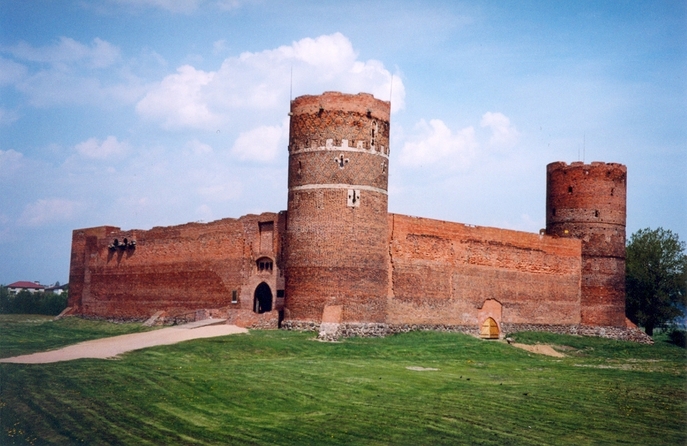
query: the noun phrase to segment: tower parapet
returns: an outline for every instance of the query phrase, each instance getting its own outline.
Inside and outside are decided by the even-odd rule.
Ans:
[[[582,324],[609,326],[623,326],[625,322],[625,281],[626,191],[627,168],[623,164],[596,162],[590,164],[555,162],[547,166],[546,232],[550,235],[579,238],[582,242],[581,318]]]
[[[342,306],[341,321],[384,322],[388,282],[388,202],[387,195],[388,179],[390,103],[376,99],[372,95],[363,93],[352,95],[335,92],[327,92],[318,96],[301,96],[291,102],[289,149],[288,195],[285,255],[286,320],[320,320],[326,306]]]

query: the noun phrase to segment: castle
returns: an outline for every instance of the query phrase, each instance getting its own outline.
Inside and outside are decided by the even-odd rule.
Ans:
[[[288,173],[288,202],[286,211],[144,230],[124,230],[110,226],[73,230],[69,305],[73,313],[89,317],[179,322],[215,316],[245,327],[313,329],[326,339],[352,335],[375,335],[418,328],[462,331],[496,338],[510,331],[535,329],[622,337],[633,330],[625,319],[625,268],[626,166],[613,163],[554,162],[547,166],[546,229],[537,234],[391,214],[388,210],[390,103],[364,93],[355,95],[327,92],[318,96],[302,96],[291,101]]]

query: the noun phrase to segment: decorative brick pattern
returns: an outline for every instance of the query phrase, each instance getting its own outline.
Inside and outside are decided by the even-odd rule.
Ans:
[[[352,95],[328,92],[320,96],[303,96],[292,101],[289,147],[289,185],[285,253],[286,298],[285,320],[320,320],[325,307],[331,305],[343,305],[342,320],[384,322],[388,288],[388,269],[387,190],[388,176],[389,104],[366,94]],[[359,191],[359,202],[349,206],[349,190]]]

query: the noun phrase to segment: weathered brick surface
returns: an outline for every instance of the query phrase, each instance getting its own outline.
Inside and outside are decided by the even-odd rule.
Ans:
[[[286,228],[285,261],[286,288],[285,315],[287,320],[320,320],[327,305],[343,305],[342,320],[383,322],[386,315],[385,309],[388,287],[387,183],[388,179],[389,103],[378,100],[368,94],[350,95],[329,92],[319,96],[302,96],[292,101],[289,147],[288,207]],[[353,206],[349,196],[352,192],[359,193]]]
[[[253,292],[262,281],[269,285],[277,305],[276,290],[283,289],[283,277],[279,264],[280,239],[277,235],[270,237],[260,234],[260,223],[271,222],[278,228],[283,215],[268,213],[246,216],[239,219],[226,219],[206,224],[194,223],[171,227],[123,231],[115,227],[101,227],[73,231],[72,260],[70,275],[70,306],[77,307],[80,314],[115,318],[144,319],[162,309],[171,317],[197,309],[231,306],[249,310],[253,308]],[[274,259],[272,271],[259,271],[255,262],[260,258]],[[115,239],[121,244],[124,239],[137,242],[135,247],[111,248]],[[231,303],[235,291],[238,303]],[[264,241],[269,238],[272,242],[271,246]]]
[[[581,290],[581,305],[582,323],[592,325],[625,326],[625,255],[626,191],[627,169],[622,164],[594,162],[590,164],[578,162],[569,164],[558,162],[547,165],[547,177],[546,230],[547,234],[565,238],[579,238],[582,242],[582,256],[583,268]]]
[[[516,231],[471,226],[455,223],[392,214],[388,217],[391,236],[391,262],[393,282],[392,286],[393,294],[387,306],[387,322],[394,324],[439,324],[480,326],[479,312],[487,300],[493,299],[502,305],[501,316],[503,323],[579,324],[580,320],[580,241],[573,239],[563,239]]]
[[[354,335],[375,336],[405,331],[431,329],[477,334],[484,319],[494,318],[502,334],[514,330],[539,329],[641,340],[634,329],[626,329],[624,313],[625,166],[614,164],[552,163],[547,166],[547,227],[545,235],[388,214],[389,104],[368,94],[351,95],[329,92],[319,96],[303,96],[291,101],[288,178],[288,210],[207,223],[128,231],[108,226],[73,231],[69,305],[85,317],[144,320],[162,310],[161,323],[180,323],[217,316],[243,326],[321,331],[320,337],[327,340]],[[257,314],[256,298],[266,283],[269,287],[267,306],[273,311]],[[120,244],[126,238],[137,246],[111,247],[116,238]]]

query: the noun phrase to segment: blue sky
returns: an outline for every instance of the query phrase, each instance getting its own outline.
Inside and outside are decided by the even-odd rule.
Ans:
[[[466,2],[368,1],[131,0],[0,2],[0,284],[21,280],[65,283],[68,275],[72,229],[104,225],[140,229],[285,209],[289,97],[326,91],[369,92],[392,103],[389,203],[390,212],[534,232],[545,226],[545,165],[554,161],[618,162],[628,165],[628,234],[645,227],[671,229],[687,240],[687,7],[684,1],[565,1]]]

